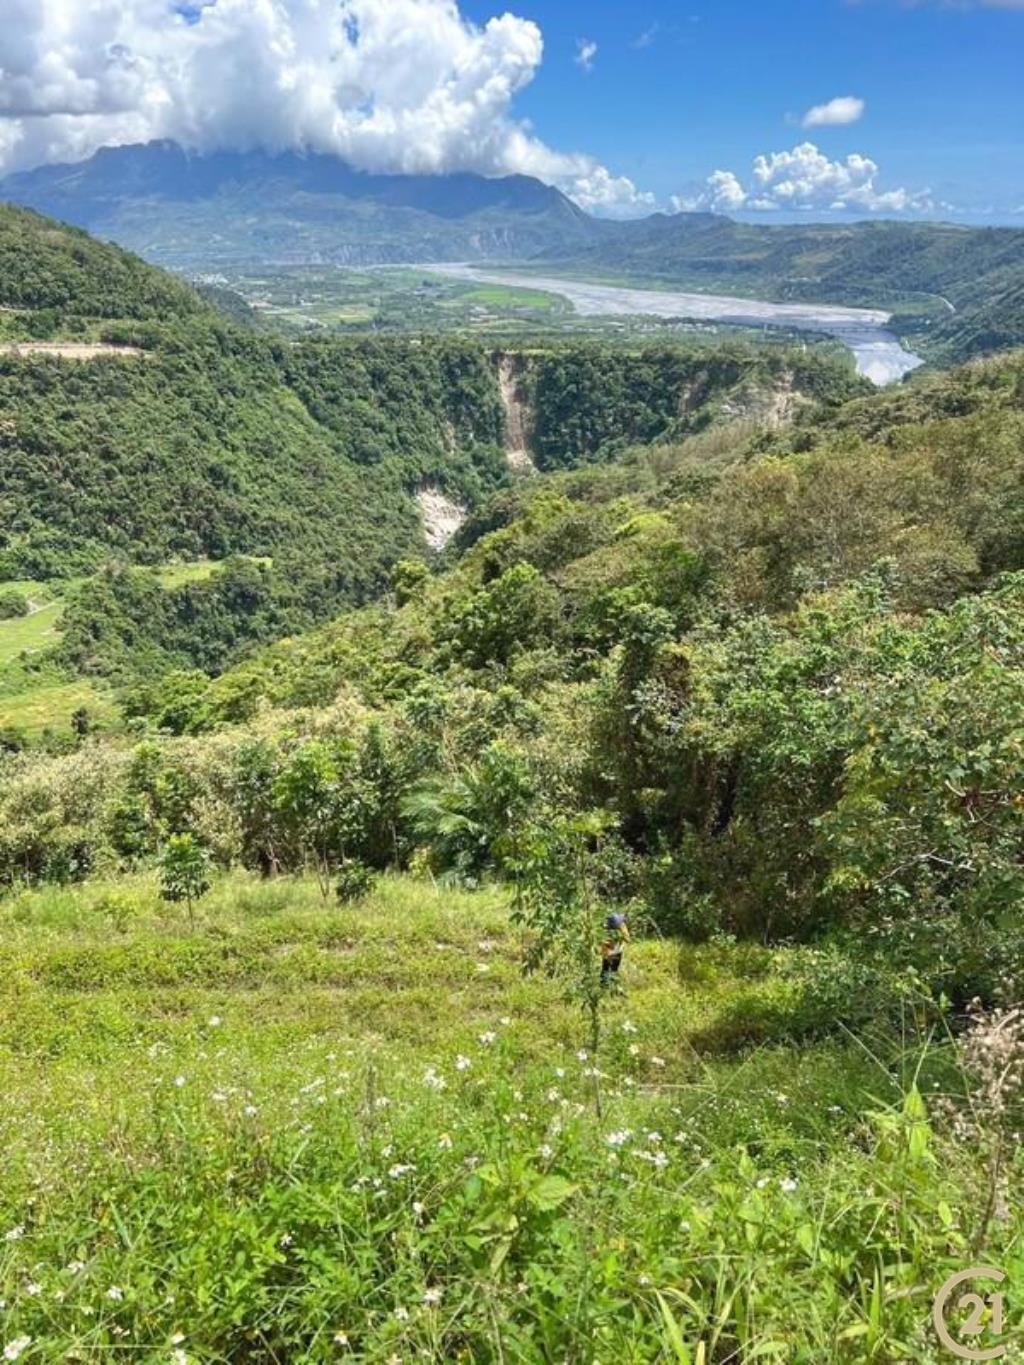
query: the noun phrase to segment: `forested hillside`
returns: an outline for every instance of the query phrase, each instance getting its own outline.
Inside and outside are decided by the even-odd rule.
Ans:
[[[123,713],[151,734],[141,749],[117,740],[65,758],[28,757],[8,763],[0,862],[8,877],[62,875],[70,865],[107,866],[155,852],[167,833],[192,833],[228,863],[301,860],[303,841],[279,795],[302,764],[334,794],[322,852],[380,868],[428,855],[436,871],[470,880],[514,874],[520,833],[589,811],[602,811],[609,879],[668,927],[703,936],[717,929],[769,938],[870,921],[903,954],[901,903],[915,904],[914,931],[961,993],[989,989],[1018,940],[1003,922],[1019,894],[1020,806],[1012,779],[1021,758],[1024,532],[1024,363],[1016,356],[894,392],[814,410],[772,436],[729,427],[630,451],[623,459],[564,472],[499,493],[464,528],[450,568],[434,577],[419,559],[397,565],[390,598],[210,679],[187,662],[214,670],[223,660],[205,649],[195,606],[204,585],[162,610],[156,585],[125,574],[100,579],[69,608],[64,653],[83,666],[90,650],[163,651],[145,679],[124,675]],[[260,604],[264,569],[239,567],[228,580],[231,592]],[[178,795],[166,810],[155,793],[170,783]],[[299,353],[296,373],[309,380],[312,357]],[[341,420],[327,396],[320,419]]]
[[[7,309],[0,317],[0,435],[0,581],[39,585],[66,584],[61,649],[33,657],[33,668],[56,661],[80,674],[143,674],[182,664],[219,672],[254,646],[309,627],[382,591],[396,559],[425,551],[423,518],[416,495],[434,489],[461,517],[515,477],[505,456],[506,415],[498,372],[508,363],[519,370],[533,456],[542,469],[609,457],[626,441],[664,439],[738,419],[776,421],[801,405],[841,401],[865,389],[847,366],[824,355],[731,345],[624,348],[551,343],[516,358],[455,338],[287,341],[229,323],[184,286],[124,253],[20,210],[7,210],[0,223],[19,270],[5,280]],[[226,561],[242,556],[229,571],[165,589],[155,572],[168,562]]]
[[[120,249],[99,242],[80,229],[47,219],[29,210],[0,202],[0,306],[6,309],[44,310],[62,320],[84,317],[150,319],[197,316],[208,310],[192,289],[162,271]]]

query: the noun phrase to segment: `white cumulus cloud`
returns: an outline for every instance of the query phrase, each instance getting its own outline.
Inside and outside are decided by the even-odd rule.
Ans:
[[[863,99],[851,96],[842,96],[812,107],[803,117],[802,124],[805,128],[848,125],[858,121],[863,115],[866,107]]]
[[[86,156],[103,145],[170,137],[193,149],[298,149],[338,154],[362,170],[428,173],[467,170],[489,175],[527,172],[557,185],[588,208],[617,213],[638,212],[652,205],[651,198],[586,154],[561,152],[546,146],[514,112],[514,99],[532,80],[543,58],[543,37],[536,23],[507,12],[478,25],[462,17],[456,0],[199,0],[176,7],[168,0],[3,0],[4,22],[0,29],[0,172]]]
[[[904,188],[886,189],[878,188],[879,166],[870,158],[856,152],[841,160],[831,160],[812,142],[804,142],[790,150],[756,156],[749,179],[745,182],[733,171],[715,170],[698,194],[672,199],[677,211],[707,209],[717,212],[799,210],[893,212],[924,211],[934,206],[927,192],[913,192]]]

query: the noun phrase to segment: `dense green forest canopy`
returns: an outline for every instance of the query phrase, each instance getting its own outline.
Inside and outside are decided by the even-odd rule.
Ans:
[[[194,291],[165,272],[116,247],[99,242],[81,229],[52,221],[26,209],[0,202],[0,305],[5,308],[51,310],[59,314],[108,318],[160,319],[201,315],[207,309]]]

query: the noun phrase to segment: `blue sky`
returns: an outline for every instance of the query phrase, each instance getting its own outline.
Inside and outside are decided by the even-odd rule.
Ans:
[[[547,142],[561,148],[587,151],[662,200],[678,194],[694,198],[702,181],[716,169],[728,169],[746,182],[755,155],[788,150],[808,139],[832,161],[858,153],[878,163],[877,188],[903,187],[954,207],[958,217],[989,212],[1005,218],[1024,206],[1024,5],[903,3],[899,0],[718,0],[705,4],[656,0],[612,4],[607,0],[523,0],[513,12],[536,21],[545,36],[544,63],[515,105]],[[864,100],[864,112],[855,124],[802,129],[797,122],[808,110],[842,95]],[[463,13],[481,22],[497,11],[484,0],[464,0]],[[575,62],[580,38],[598,45],[589,72]]]
[[[0,173],[86,158],[100,147],[168,137],[197,152],[256,149],[327,152],[367,171],[529,173],[558,186],[584,207],[608,215],[706,208],[764,219],[924,215],[1024,223],[1024,0],[434,0],[108,0],[49,0],[22,6],[23,18],[8,34],[0,25]]]

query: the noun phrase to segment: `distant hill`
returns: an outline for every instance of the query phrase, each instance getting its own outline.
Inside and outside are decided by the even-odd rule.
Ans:
[[[606,226],[587,215],[557,190],[525,175],[493,179],[471,174],[435,176],[374,175],[356,171],[334,156],[223,152],[197,156],[168,141],[102,149],[81,164],[44,166],[0,181],[0,196],[82,227],[169,266],[191,269],[221,268],[246,262],[367,264],[422,260],[530,257],[546,250],[573,251],[603,236]]]
[[[1024,281],[1024,229],[967,227],[947,224],[882,221],[845,224],[765,225],[744,223],[712,214],[655,215],[642,221],[618,225],[614,236],[565,251],[554,248],[544,252],[545,264],[595,276],[614,274],[654,280],[706,291],[739,293],[782,302],[811,302],[887,308],[896,315],[898,330],[917,339],[932,358],[950,362],[1024,343],[1024,315],[1020,302]]]
[[[1024,229],[1000,228],[980,229],[948,224],[883,221],[842,224],[767,225],[744,223],[713,214],[658,215],[621,226],[613,242],[596,241],[561,255],[556,248],[544,252],[547,260],[570,260],[575,266],[600,271],[613,269],[718,287],[725,285],[772,289],[779,298],[816,302],[825,294],[836,303],[860,303],[867,290],[878,304],[952,289],[966,303],[972,282],[1002,272],[1024,272]]]

